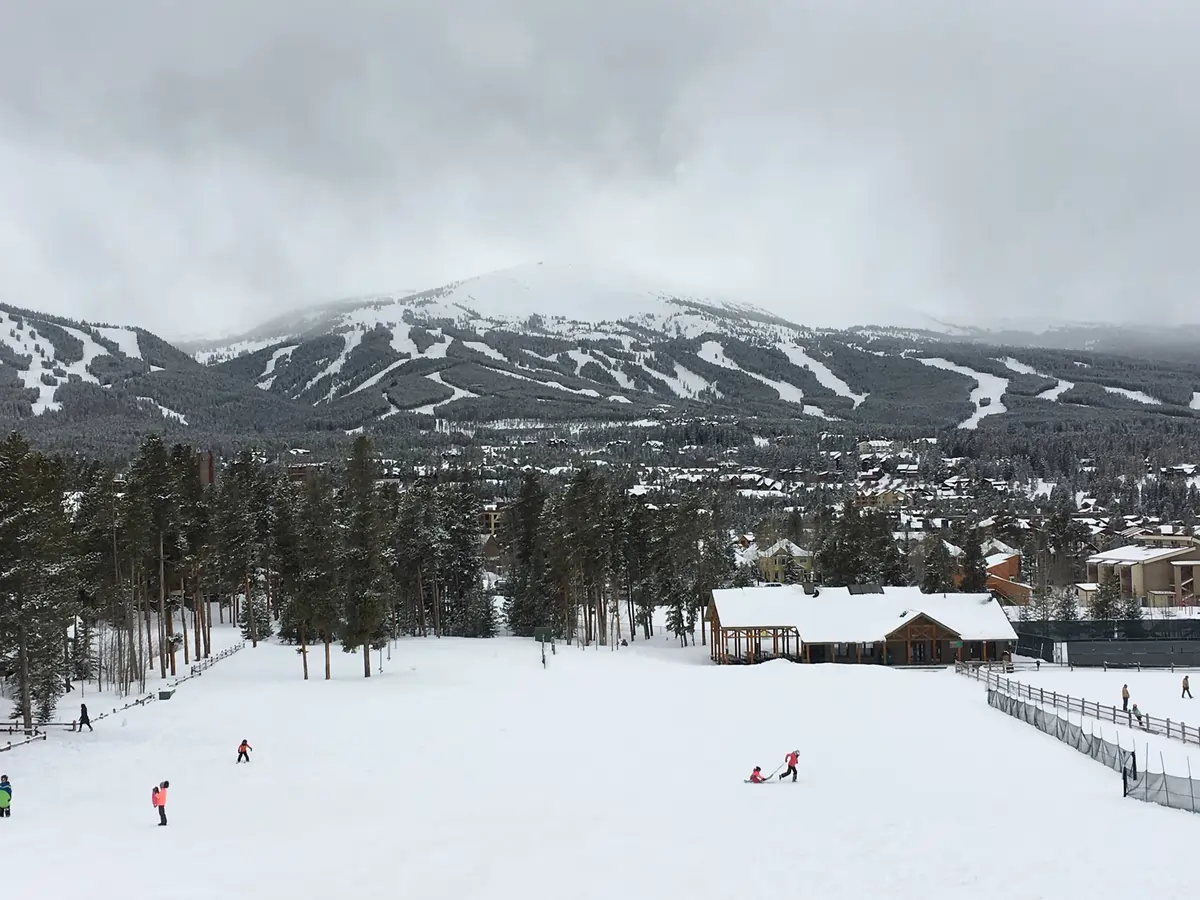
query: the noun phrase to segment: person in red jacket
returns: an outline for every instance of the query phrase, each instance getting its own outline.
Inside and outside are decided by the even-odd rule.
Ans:
[[[169,781],[165,781],[152,789],[152,805],[158,809],[160,819],[159,826],[167,826],[166,806],[169,786]]]
[[[238,747],[238,753],[237,762],[240,763],[244,761],[248,764],[250,761],[249,752],[253,749],[249,744],[247,740],[244,739]]]
[[[779,775],[780,780],[784,779],[787,775],[791,774],[794,783],[797,779],[797,765],[799,753],[798,750],[794,750],[787,754],[785,758],[787,769]]]
[[[755,766],[751,774],[749,780],[750,783],[764,783],[765,779],[762,775],[760,766]]]

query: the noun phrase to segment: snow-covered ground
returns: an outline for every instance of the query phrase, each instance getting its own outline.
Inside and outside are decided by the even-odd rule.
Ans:
[[[917,361],[925,365],[953,372],[974,379],[976,385],[971,391],[970,400],[976,407],[976,413],[956,426],[961,429],[975,430],[984,417],[1004,413],[1006,409],[1001,400],[1008,386],[1008,380],[994,375],[977,371],[951,362],[942,358],[933,358],[917,357]],[[983,400],[989,401],[984,405]]]
[[[507,640],[401,640],[375,678],[361,679],[361,658],[334,649],[334,681],[321,680],[321,654],[313,653],[306,683],[295,649],[263,644],[230,657],[165,701],[112,718],[90,734],[60,734],[0,758],[14,785],[13,816],[3,822],[4,896],[61,898],[77,895],[82,877],[92,898],[331,897],[507,898],[546,895],[575,898],[729,898],[790,891],[877,894],[902,900],[929,896],[930,887],[975,898],[1186,896],[1193,885],[1190,867],[1170,863],[1188,856],[1197,824],[1189,815],[1122,798],[1119,776],[1037,731],[986,706],[981,685],[950,672],[922,673],[849,666],[710,667],[703,648],[681,650],[663,638],[614,651],[560,646],[543,670],[536,643]],[[801,750],[800,783],[743,784],[755,763],[771,772],[793,746]],[[169,828],[159,829],[148,798],[152,783],[170,779]],[[255,748],[251,765],[235,765],[237,743],[246,737]],[[1020,834],[1018,857],[996,839],[1002,834]],[[1125,859],[1163,861],[1152,865],[1107,865]],[[1053,800],[1056,816],[1031,815]]]
[[[1136,703],[1143,713],[1194,727],[1200,724],[1200,701],[1181,697],[1181,682],[1184,675],[1189,673],[1193,695],[1200,695],[1200,670],[1154,671],[1086,669],[1043,665],[1040,670],[1020,670],[1004,677],[1031,687],[1052,691],[1092,703],[1100,703],[1103,708],[1122,706],[1121,687],[1128,683],[1131,703]],[[1161,771],[1160,763],[1165,762],[1167,773],[1187,777],[1189,761],[1195,777],[1200,778],[1200,746],[1163,736],[1150,734],[1139,728],[1099,721],[1089,716],[1082,719],[1084,730],[1102,734],[1114,742],[1118,740],[1126,747],[1136,746],[1140,765],[1148,765],[1155,771]],[[1077,713],[1068,718],[1078,725],[1082,720]],[[1058,715],[1068,719],[1066,711],[1059,709]],[[1144,753],[1149,748],[1149,759]]]
[[[69,723],[78,719],[80,703],[88,705],[90,718],[94,721],[103,715],[111,715],[122,707],[149,694],[155,694],[161,687],[168,687],[188,675],[192,664],[204,661],[190,658],[194,642],[193,620],[190,615],[187,625],[189,662],[185,664],[185,654],[181,648],[176,655],[176,674],[162,678],[157,667],[157,655],[154,656],[155,667],[147,672],[145,693],[136,684],[131,695],[122,696],[110,687],[105,676],[102,691],[95,679],[84,682],[73,682],[73,689],[59,700],[52,721],[58,723]],[[241,642],[242,636],[239,628],[226,624],[214,624],[212,630],[211,651],[214,656]],[[0,695],[0,722],[9,723],[14,702],[10,691]],[[21,736],[4,734],[0,739],[0,745],[21,740]],[[0,770],[4,770],[5,760],[13,757],[0,757]],[[191,679],[187,684],[189,689],[196,679]],[[56,734],[60,729],[52,727],[50,731]],[[181,625],[176,618],[176,630]]]

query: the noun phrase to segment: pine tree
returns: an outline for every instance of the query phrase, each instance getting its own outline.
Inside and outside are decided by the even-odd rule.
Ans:
[[[1120,586],[1119,578],[1111,574],[1101,582],[1097,591],[1092,594],[1089,604],[1089,614],[1093,620],[1110,620],[1116,617],[1121,603]]]
[[[963,534],[962,545],[964,554],[961,564],[962,578],[958,588],[964,593],[982,593],[987,591],[987,583],[988,575],[986,567],[986,561],[982,553],[979,535],[975,528]]]
[[[307,641],[320,639],[324,646],[324,669],[326,681],[331,678],[331,644],[339,637],[343,615],[343,595],[340,590],[337,566],[339,548],[330,532],[336,521],[336,509],[332,487],[323,476],[309,478],[305,484],[298,518],[300,525],[297,540],[297,554],[300,560],[294,602],[288,606],[288,617],[295,626],[303,660],[305,679],[308,675]]]
[[[362,649],[364,677],[371,677],[370,650],[386,641],[384,626],[387,606],[384,594],[385,564],[383,553],[384,536],[381,503],[374,489],[374,463],[370,455],[370,442],[361,434],[355,441],[350,462],[346,474],[346,486],[343,498],[345,513],[343,539],[339,566],[342,572],[341,586],[344,617],[342,629],[343,651],[348,653]]]
[[[1053,594],[1051,600],[1051,613],[1054,620],[1061,622],[1073,622],[1079,620],[1079,612],[1077,600],[1074,592],[1068,589],[1057,589]]]
[[[256,581],[251,584],[250,594],[245,603],[241,631],[244,639],[250,640],[253,634],[255,640],[265,640],[273,635],[273,623],[266,606],[265,597],[261,584]]]
[[[133,514],[140,522],[139,536],[140,554],[143,559],[152,559],[155,563],[146,566],[146,573],[156,587],[158,616],[157,631],[159,650],[160,676],[166,678],[168,671],[175,674],[175,657],[169,637],[171,630],[167,614],[166,558],[170,533],[175,524],[176,507],[175,486],[170,457],[160,435],[152,434],[144,439],[132,466],[128,480],[128,490],[133,502]]]
[[[927,594],[948,592],[954,590],[952,573],[953,569],[953,560],[941,532],[934,531],[926,535],[922,541],[922,547],[924,562],[921,584],[921,591]]]
[[[1126,621],[1140,621],[1143,617],[1143,608],[1141,598],[1130,596],[1121,599],[1118,603],[1114,617]]]

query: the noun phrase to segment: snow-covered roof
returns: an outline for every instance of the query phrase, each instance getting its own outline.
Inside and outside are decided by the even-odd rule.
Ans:
[[[771,545],[762,555],[767,556],[775,556],[784,553],[789,553],[791,556],[799,558],[807,558],[812,557],[812,553],[796,544],[788,539],[782,539]]]
[[[989,569],[1002,564],[1008,560],[1018,555],[1015,553],[997,553],[989,555],[985,558],[985,567]]]
[[[1181,550],[1188,549],[1179,547],[1169,548],[1156,547],[1137,544],[1131,544],[1101,552],[1088,557],[1087,563],[1132,564],[1138,564],[1157,561],[1179,554]]]
[[[728,628],[770,627],[794,628],[805,643],[868,643],[882,640],[921,612],[967,640],[1016,641],[1016,635],[1003,608],[990,594],[923,594],[918,587],[883,587],[884,593],[851,595],[846,587],[818,588],[817,596],[807,595],[801,585],[716,589],[713,595],[721,626]]]

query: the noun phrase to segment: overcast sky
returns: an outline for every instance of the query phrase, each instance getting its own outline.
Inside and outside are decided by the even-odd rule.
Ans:
[[[759,303],[800,322],[889,321],[919,310],[957,321],[1040,318],[1130,320],[1154,314],[1200,322],[1194,295],[1200,274],[1200,127],[1194,97],[1200,78],[1200,3],[1195,0],[604,0],[119,0],[3,0],[0,4],[0,300],[66,315],[142,325],[170,337],[230,331],[311,302],[409,287],[419,289],[533,259],[600,263],[696,292]]]

